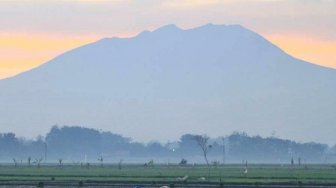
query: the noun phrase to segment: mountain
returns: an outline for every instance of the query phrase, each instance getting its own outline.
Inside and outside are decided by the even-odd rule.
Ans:
[[[17,76],[0,81],[0,131],[13,131],[19,135],[30,137],[45,133],[54,125],[78,125],[107,130],[129,136],[139,141],[176,139],[186,132],[201,134],[205,133],[214,136],[230,134],[234,131],[244,131],[250,134],[270,135],[275,132],[277,136],[303,141],[316,141],[335,144],[336,120],[336,70],[311,64],[292,57],[259,35],[239,25],[215,25],[209,24],[197,28],[184,30],[172,25],[165,26],[151,32],[147,30],[132,38],[106,38],[67,52],[36,68]]]

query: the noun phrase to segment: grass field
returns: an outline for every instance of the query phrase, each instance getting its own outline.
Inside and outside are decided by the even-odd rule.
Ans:
[[[257,186],[268,185],[268,187],[281,185],[284,186],[302,186],[313,185],[336,186],[336,167],[332,165],[310,165],[291,167],[293,166],[269,165],[249,165],[247,174],[243,173],[244,165],[228,165],[215,167],[211,167],[210,172],[207,166],[200,165],[196,166],[186,165],[188,166],[168,165],[155,165],[152,167],[145,167],[141,165],[123,165],[122,169],[118,169],[118,165],[109,164],[102,167],[97,164],[89,167],[77,165],[65,165],[61,166],[53,165],[43,165],[39,168],[36,166],[15,166],[3,163],[0,167],[0,185],[10,185],[14,186],[21,185],[31,186],[42,185],[46,187],[51,186],[108,186],[117,185],[121,187],[133,187],[136,185],[142,185],[145,187],[159,187],[163,185],[167,185],[171,187],[184,187],[200,185],[212,187],[228,186],[233,185]],[[181,178],[188,176],[185,181]]]

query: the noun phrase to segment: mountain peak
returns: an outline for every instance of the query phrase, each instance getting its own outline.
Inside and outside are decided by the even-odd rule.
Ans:
[[[224,29],[233,28],[244,30],[249,30],[243,26],[239,24],[229,24],[231,25],[219,24],[208,23],[201,26],[192,28],[189,30],[198,29],[213,28],[220,28]]]
[[[155,34],[159,34],[170,35],[174,33],[178,33],[184,30],[180,28],[173,24],[168,24],[170,25],[166,25],[158,28],[149,33]]]
[[[154,30],[153,32],[167,31],[171,31],[182,30],[182,29],[178,27],[174,24],[169,24],[164,26],[157,28],[159,29]]]

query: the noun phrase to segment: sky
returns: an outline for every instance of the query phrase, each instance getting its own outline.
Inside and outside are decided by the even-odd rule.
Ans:
[[[336,0],[56,0],[28,0],[24,1],[18,0],[0,0],[0,79],[10,77],[38,66],[71,49],[107,37],[131,37],[144,30],[153,30],[164,25],[173,24],[185,29],[196,27],[209,23],[218,24],[239,24],[260,34],[293,56],[319,65],[336,68]]]

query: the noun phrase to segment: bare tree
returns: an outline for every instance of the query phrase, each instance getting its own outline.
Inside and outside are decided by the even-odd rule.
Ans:
[[[212,147],[213,146],[208,144],[209,138],[207,135],[195,135],[194,138],[195,140],[202,150],[204,158],[208,167],[210,167],[207,156],[208,153]]]
[[[103,157],[102,156],[98,156],[100,157],[96,160],[100,161],[100,166],[103,167]]]
[[[207,155],[210,150],[212,147],[212,145],[208,144],[209,140],[209,137],[206,135],[195,135],[194,138],[195,140],[202,150],[204,158],[206,162],[208,169],[208,180],[210,176],[210,165],[208,161]]]
[[[12,159],[14,163],[14,167],[17,167],[17,160],[14,158],[12,158]]]
[[[62,165],[63,160],[60,158],[58,161],[59,163],[60,168]]]
[[[43,159],[44,158],[38,158],[40,159],[35,159],[34,163],[36,164],[39,169],[40,167],[40,165]]]

